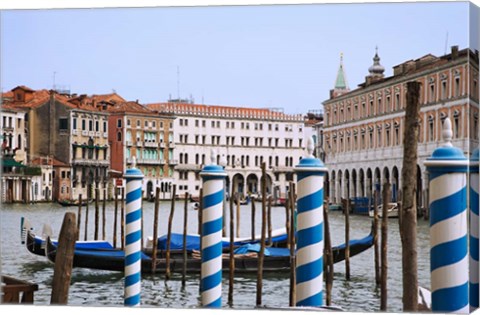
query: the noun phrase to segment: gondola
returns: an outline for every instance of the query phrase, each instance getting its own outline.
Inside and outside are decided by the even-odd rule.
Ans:
[[[125,255],[124,251],[117,249],[93,250],[75,249],[74,254],[73,267],[80,268],[86,268],[111,271],[123,271]],[[252,273],[257,272],[258,262],[258,256],[256,252],[259,250],[259,244],[246,244],[239,247],[235,250],[235,272],[242,273]],[[287,248],[270,248],[266,248],[263,268],[264,272],[281,272],[290,270],[290,250]],[[358,240],[352,240],[350,243],[350,257],[357,255],[373,246],[373,231],[367,236]],[[201,259],[198,251],[193,250],[188,254],[187,263],[187,273],[199,273],[201,269]],[[142,273],[153,273],[151,254],[142,250],[141,257]],[[182,272],[183,268],[183,257],[180,255],[172,255],[170,261],[170,272],[175,273]],[[56,245],[47,237],[46,248],[46,255],[49,261],[54,262],[56,257]],[[344,244],[332,248],[334,260],[335,264],[345,259],[345,245]],[[163,256],[159,256],[156,261],[155,272],[160,273],[165,272],[166,266],[166,260]],[[223,270],[228,270],[229,266],[229,253],[224,253],[222,262]]]

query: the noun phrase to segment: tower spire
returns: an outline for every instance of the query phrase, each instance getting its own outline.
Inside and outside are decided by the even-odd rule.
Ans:
[[[343,62],[343,53],[340,53],[340,62],[336,77],[334,89],[331,92],[333,97],[339,96],[346,93],[350,91],[344,69]]]

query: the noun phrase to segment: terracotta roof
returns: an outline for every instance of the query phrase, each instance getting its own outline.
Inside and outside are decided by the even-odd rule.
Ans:
[[[280,111],[266,108],[257,108],[239,107],[215,105],[205,105],[185,103],[168,102],[164,103],[157,103],[147,104],[146,106],[152,110],[156,110],[161,113],[165,113],[203,115],[209,115],[225,117],[230,117],[232,116],[237,117],[250,118],[273,119],[302,119],[302,115],[286,114]]]
[[[48,165],[62,167],[68,167],[69,165],[58,160],[52,157],[48,157],[44,156],[45,157],[38,157],[32,160],[31,163],[31,164],[36,165]]]
[[[21,89],[28,92],[34,92],[36,91],[26,86],[20,85],[22,86],[18,86],[12,89],[12,91],[16,90],[17,89]]]
[[[127,113],[156,115],[157,113],[153,110],[146,107],[136,102],[130,102],[132,101],[128,102],[124,102],[113,105],[108,107],[107,111],[111,113]]]

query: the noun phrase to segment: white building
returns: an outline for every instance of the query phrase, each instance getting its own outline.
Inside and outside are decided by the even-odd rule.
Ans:
[[[146,107],[162,112],[174,114],[177,118],[174,122],[174,160],[178,161],[174,175],[174,181],[177,186],[177,195],[182,195],[186,192],[194,196],[198,196],[201,185],[201,179],[199,173],[203,166],[210,163],[211,148],[216,150],[216,162],[220,165],[221,155],[226,159],[226,187],[230,193],[233,182],[234,190],[244,195],[261,193],[261,168],[262,162],[266,162],[267,178],[267,192],[279,197],[287,191],[288,181],[294,180],[293,167],[298,164],[304,152],[307,137],[313,136],[313,127],[306,128],[304,116],[285,114],[279,110],[222,106],[215,106],[173,102],[168,103],[150,104]]]

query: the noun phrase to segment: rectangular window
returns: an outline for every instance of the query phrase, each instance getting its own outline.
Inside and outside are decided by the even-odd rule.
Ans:
[[[75,118],[73,118],[72,122],[73,126],[73,130],[76,130],[77,128],[77,119]]]
[[[120,128],[122,127],[122,119],[118,119],[117,122],[117,127]]]
[[[64,131],[68,130],[68,118],[60,118],[59,121],[59,129],[60,131]]]

